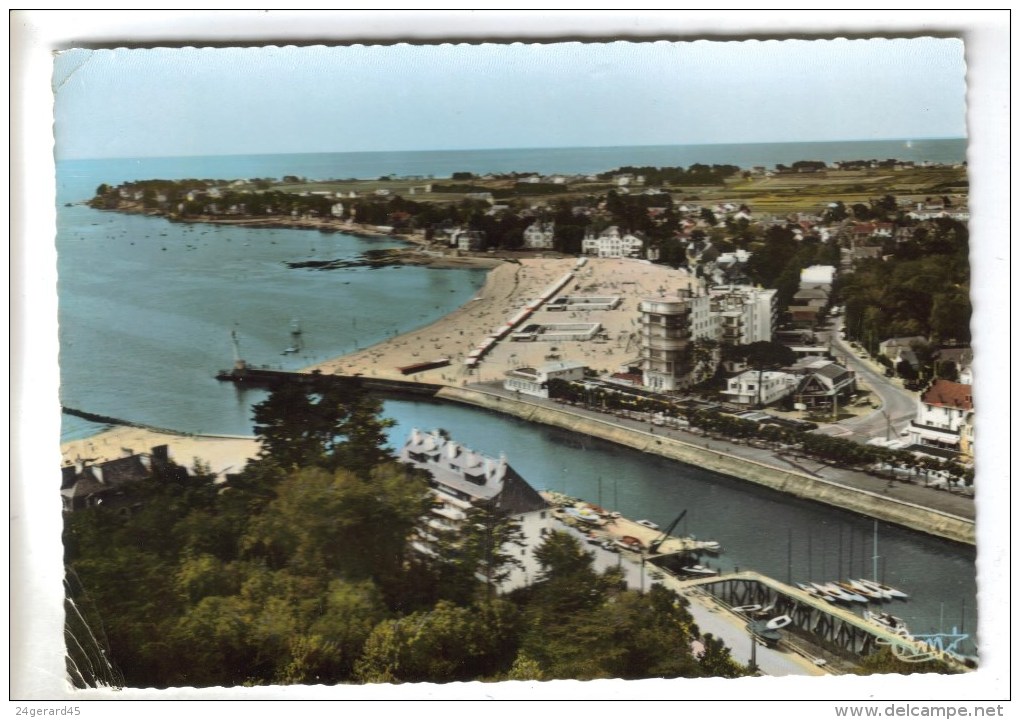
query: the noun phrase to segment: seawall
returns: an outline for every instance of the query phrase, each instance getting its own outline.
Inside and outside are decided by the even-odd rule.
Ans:
[[[717,452],[689,443],[573,413],[568,410],[544,406],[466,388],[445,387],[436,393],[437,399],[467,404],[510,415],[523,419],[586,434],[638,450],[693,465],[750,482],[801,498],[823,503],[952,541],[975,545],[975,526],[973,521],[863,490],[856,489],[804,474]]]

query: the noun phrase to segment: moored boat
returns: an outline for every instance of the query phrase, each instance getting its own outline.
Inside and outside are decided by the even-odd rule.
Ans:
[[[890,600],[892,596],[888,593],[877,588],[870,587],[856,580],[850,579],[846,582],[854,591],[874,601],[881,601]]]
[[[905,600],[909,598],[908,594],[900,590],[873,580],[861,579],[858,582],[868,587],[872,587],[886,593],[892,598]]]
[[[686,574],[697,576],[708,577],[718,575],[718,571],[712,569],[698,564],[695,564],[683,567],[682,572]]]
[[[848,583],[838,582],[832,583],[843,591],[853,602],[865,603],[869,602],[869,598],[856,592]]]
[[[788,615],[782,615],[771,619],[766,622],[766,628],[770,630],[777,630],[787,626],[792,622],[792,618]]]
[[[901,618],[894,616],[886,612],[873,613],[866,610],[864,613],[864,619],[873,624],[899,635],[909,638],[910,634],[906,624]]]

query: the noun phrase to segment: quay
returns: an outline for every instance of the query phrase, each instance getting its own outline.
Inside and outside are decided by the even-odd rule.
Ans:
[[[317,383],[345,378],[384,395],[427,397],[467,405],[585,434],[638,450],[694,465],[815,502],[819,502],[955,542],[975,545],[974,502],[950,493],[896,485],[860,472],[829,466],[812,471],[792,461],[720,439],[708,440],[664,428],[655,428],[536,398],[523,398],[500,390],[505,371],[517,367],[538,367],[552,358],[577,361],[598,372],[612,372],[638,351],[636,309],[640,300],[663,292],[691,289],[696,281],[685,271],[643,262],[609,258],[524,258],[493,267],[476,298],[428,326],[385,340],[362,350],[294,372],[249,367],[235,355],[235,369],[219,373],[219,379],[244,384],[269,386],[283,382]],[[573,319],[601,327],[596,339],[563,339],[555,342],[514,342],[514,331],[528,323],[541,324]],[[578,298],[600,301],[580,304]]]

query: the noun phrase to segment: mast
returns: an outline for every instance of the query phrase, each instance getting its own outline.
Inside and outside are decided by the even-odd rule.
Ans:
[[[877,582],[879,581],[878,570],[878,530],[877,519],[874,522],[874,543],[873,566],[873,579]]]
[[[239,346],[239,341],[237,335],[236,330],[231,330],[231,336],[234,359],[234,366],[235,370],[243,370],[247,367],[245,361],[242,359]]]

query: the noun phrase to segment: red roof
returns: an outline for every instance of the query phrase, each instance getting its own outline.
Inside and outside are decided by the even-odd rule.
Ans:
[[[951,407],[969,410],[973,410],[972,391],[971,385],[963,384],[941,379],[937,379],[922,397],[922,402],[929,405]]]

